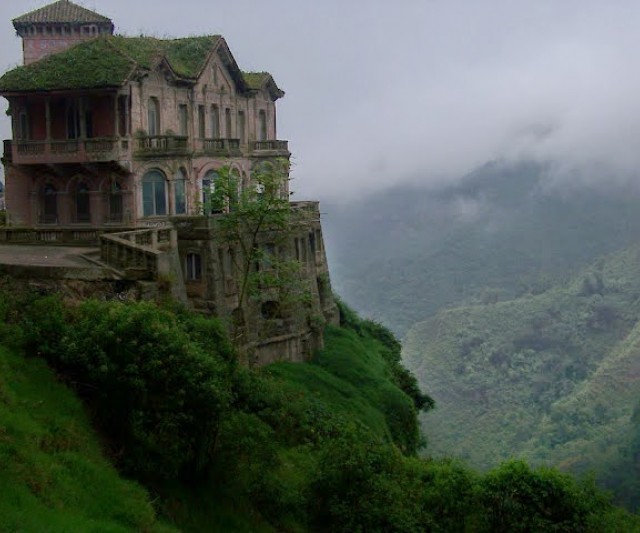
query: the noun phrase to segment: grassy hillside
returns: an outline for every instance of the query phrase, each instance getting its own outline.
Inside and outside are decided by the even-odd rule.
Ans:
[[[484,166],[454,184],[435,188],[394,184],[387,190],[340,205],[325,205],[324,225],[334,286],[360,312],[383,322],[402,335],[416,322],[425,320],[443,308],[475,301],[479,303],[503,300],[530,292],[540,292],[584,267],[601,255],[614,252],[635,242],[640,231],[640,189],[608,182],[607,189],[553,182],[548,166],[531,163],[492,163]]]
[[[84,401],[94,426],[100,429],[105,452],[121,471],[143,483],[151,493],[156,511],[180,531],[308,531],[473,532],[562,530],[572,532],[639,531],[639,518],[614,507],[590,480],[578,480],[550,469],[533,469],[521,462],[504,463],[484,476],[472,471],[456,460],[422,460],[416,456],[419,441],[416,411],[432,407],[431,397],[421,393],[413,376],[400,365],[400,344],[384,326],[361,319],[341,304],[341,326],[327,329],[325,349],[309,364],[277,364],[260,369],[241,368],[219,322],[176,308],[159,307],[152,304],[89,301],[69,306],[56,297],[7,292],[1,302],[0,340],[17,348],[42,355]],[[41,362],[5,351],[1,352],[0,411],[0,453],[11,457],[10,468],[0,474],[0,524],[10,531],[149,531],[160,528],[145,492],[133,483],[123,481],[105,459],[92,434],[82,408]]]
[[[145,531],[174,531],[159,524],[147,493],[140,485],[122,478],[105,456],[80,402],[66,387],[57,382],[54,375],[41,359],[25,358],[0,347],[0,466],[0,531],[93,531],[108,532]]]
[[[537,295],[528,295],[514,300],[447,310],[411,328],[405,346],[405,360],[437,402],[438,408],[422,418],[433,455],[459,455],[477,467],[488,468],[509,457],[524,457],[536,463],[554,464],[575,472],[596,471],[606,486],[616,489],[619,499],[635,507],[640,501],[640,486],[630,481],[637,466],[635,437],[638,433],[637,413],[640,385],[640,252],[636,246],[625,251],[602,259],[567,283]],[[621,474],[612,477],[614,468]]]

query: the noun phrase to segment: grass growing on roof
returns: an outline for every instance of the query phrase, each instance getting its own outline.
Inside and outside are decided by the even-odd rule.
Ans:
[[[178,76],[185,78],[196,78],[202,69],[209,54],[219,37],[214,35],[165,40],[149,37],[104,36],[77,45],[67,50],[54,54],[34,63],[11,70],[0,78],[0,91],[45,91],[65,89],[87,89],[113,87],[119,87],[127,80],[134,68],[150,69],[164,56]]]

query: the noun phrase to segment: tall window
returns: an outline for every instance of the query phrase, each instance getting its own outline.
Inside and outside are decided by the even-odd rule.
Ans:
[[[74,101],[69,104],[67,108],[67,139],[78,139],[80,136],[80,122],[81,118],[76,102]]]
[[[160,134],[160,107],[159,102],[157,98],[153,97],[149,99],[148,106],[148,132],[150,136],[156,136]]]
[[[186,279],[189,281],[196,281],[201,279],[202,275],[201,256],[196,253],[188,253],[186,257]]]
[[[263,141],[267,140],[267,124],[266,113],[264,110],[260,110],[258,116],[258,129],[257,136],[259,141]]]
[[[228,139],[232,138],[232,124],[231,109],[226,107],[225,112],[225,129],[226,127],[225,135]]]
[[[123,218],[123,196],[121,186],[117,181],[114,181],[111,186],[109,193],[109,222],[122,222]]]
[[[124,136],[128,135],[128,112],[129,104],[128,99],[130,98],[126,95],[119,95],[118,98],[118,132],[120,136]]]
[[[57,223],[58,219],[57,214],[57,191],[54,185],[50,183],[46,183],[43,189],[43,196],[42,223]]]
[[[238,138],[240,139],[240,143],[243,144],[246,142],[246,120],[244,111],[238,111]]]
[[[188,136],[188,108],[186,104],[180,104],[178,108],[179,130],[179,134],[182,136]]]
[[[81,182],[76,185],[75,205],[76,203],[76,222],[91,222],[90,207],[90,200],[89,189],[86,183]]]
[[[143,216],[158,216],[167,214],[166,187],[166,183],[165,176],[160,172],[155,170],[149,172],[144,176],[142,181],[143,189]]]
[[[210,170],[205,176],[202,181],[202,201],[204,214],[218,213],[222,211],[221,199],[216,197],[216,185],[220,177],[216,171]]]
[[[206,137],[205,116],[205,105],[198,105],[198,132],[199,138],[203,139]]]
[[[23,110],[18,113],[16,128],[16,140],[25,140],[29,139],[29,124],[27,111]]]
[[[187,210],[186,199],[186,176],[183,170],[181,168],[177,173],[174,182],[175,213],[176,214],[185,214]]]
[[[211,137],[215,139],[220,138],[220,123],[219,108],[215,105],[211,105]]]

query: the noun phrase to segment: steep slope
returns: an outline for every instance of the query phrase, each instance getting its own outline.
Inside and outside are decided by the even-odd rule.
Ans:
[[[631,462],[637,422],[632,422],[640,388],[640,253],[637,246],[601,260],[565,284],[538,295],[529,295],[510,301],[450,309],[410,329],[405,347],[405,361],[433,395],[439,408],[422,418],[432,453],[461,455],[477,466],[487,468],[508,457],[523,456],[535,462],[552,463],[573,471],[596,470],[610,487],[618,489],[622,480],[612,478],[606,471]],[[640,493],[626,494],[618,490],[619,497],[626,502],[639,502]]]
[[[174,531],[158,524],[147,492],[134,482],[123,480],[103,455],[97,439],[90,426],[80,401],[65,387],[56,381],[55,377],[42,360],[26,359],[0,347],[0,466],[0,531],[94,531],[115,532],[138,531]]]
[[[326,237],[334,287],[360,311],[389,325],[402,336],[410,326],[453,304],[504,300],[524,293],[544,290],[571,272],[583,268],[600,255],[613,252],[634,242],[640,231],[640,189],[609,182],[606,188],[579,184],[573,186],[552,181],[548,166],[534,163],[490,163],[468,175],[454,185],[429,188],[395,184],[387,190],[340,205],[324,204]]]

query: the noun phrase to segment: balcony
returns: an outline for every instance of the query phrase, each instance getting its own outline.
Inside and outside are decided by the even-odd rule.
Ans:
[[[129,143],[128,139],[108,138],[92,138],[94,139],[75,140],[29,141],[4,141],[5,158],[16,164],[51,164],[104,162],[128,159]]]
[[[184,136],[166,135],[157,135],[155,136],[143,136],[135,138],[135,148],[134,157],[141,159],[149,158],[184,156],[189,154],[189,148],[188,137]]]
[[[262,141],[253,141],[250,145],[250,149],[253,156],[262,157],[289,157],[290,153],[288,149],[288,141],[284,140],[264,140]]]
[[[207,155],[220,156],[224,157],[239,156],[241,155],[241,147],[239,139],[225,139],[220,138],[216,139],[202,139],[202,150]]]

